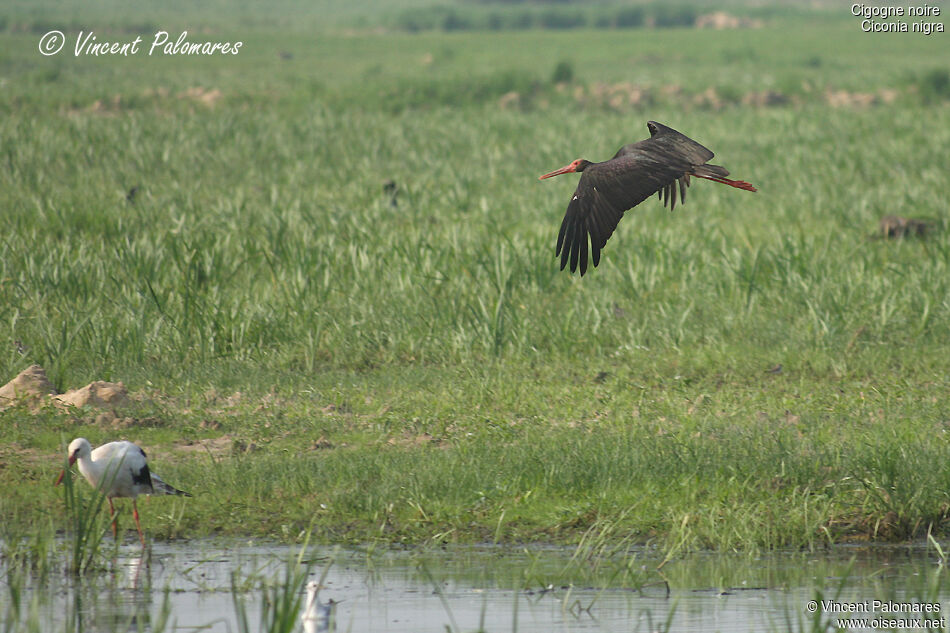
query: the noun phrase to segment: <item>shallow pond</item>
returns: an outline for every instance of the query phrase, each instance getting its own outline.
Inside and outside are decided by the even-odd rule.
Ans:
[[[0,598],[0,631],[243,631],[242,616],[249,631],[268,631],[260,616],[276,620],[282,604],[292,609],[293,630],[374,632],[473,631],[501,632],[634,631],[746,631],[835,630],[837,617],[936,619],[946,627],[950,590],[938,553],[921,546],[883,547],[840,547],[817,553],[774,553],[763,556],[700,554],[671,561],[656,569],[662,561],[648,550],[609,555],[555,548],[456,547],[420,550],[307,548],[302,554],[298,548],[247,542],[194,541],[153,544],[144,557],[139,546],[123,545],[105,557],[104,568],[75,581],[58,569],[38,579],[35,572],[12,573],[5,560]],[[325,608],[312,610],[305,623],[301,618],[307,599],[305,585],[322,580],[317,597]],[[890,613],[894,608],[917,609],[931,602],[938,613]],[[810,600],[823,601],[815,615],[808,609]],[[852,614],[832,614],[833,609],[854,609]]]

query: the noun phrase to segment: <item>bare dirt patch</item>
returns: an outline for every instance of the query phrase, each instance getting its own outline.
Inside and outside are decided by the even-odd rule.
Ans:
[[[745,17],[740,17],[729,14],[723,11],[716,11],[711,13],[698,16],[695,22],[695,27],[700,29],[704,28],[716,30],[736,29],[745,28],[758,28],[762,27],[764,23],[762,20]]]
[[[216,438],[203,439],[185,442],[176,445],[176,451],[184,453],[206,453],[216,457],[223,457],[232,454],[234,441],[229,435],[223,435]]]

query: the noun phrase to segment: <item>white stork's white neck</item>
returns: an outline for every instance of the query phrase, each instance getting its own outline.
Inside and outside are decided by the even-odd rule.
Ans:
[[[96,461],[92,459],[91,454],[87,453],[79,457],[77,461],[80,473],[95,487],[98,488],[106,467],[104,460]]]
[[[80,472],[92,485],[106,493],[110,492],[115,481],[118,477],[126,457],[123,451],[112,450],[94,460],[91,453],[81,454],[77,460]],[[112,447],[117,446],[113,443]]]

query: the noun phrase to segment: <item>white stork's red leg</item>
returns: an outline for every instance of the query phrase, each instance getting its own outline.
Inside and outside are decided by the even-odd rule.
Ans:
[[[115,511],[111,497],[107,497],[108,503],[109,503],[111,523],[114,538],[117,538],[117,521],[115,515]]]
[[[136,525],[140,538],[143,549],[146,547],[144,535],[140,525],[139,514],[137,508],[137,503],[135,498],[133,498],[133,514]]]

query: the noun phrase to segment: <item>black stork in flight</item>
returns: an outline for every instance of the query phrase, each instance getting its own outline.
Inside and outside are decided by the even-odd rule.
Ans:
[[[612,159],[598,164],[579,158],[566,166],[541,176],[540,179],[573,172],[583,172],[563,219],[557,240],[556,255],[561,257],[561,270],[570,262],[570,271],[575,273],[579,264],[581,277],[587,272],[589,235],[593,267],[599,265],[600,253],[626,211],[657,192],[664,205],[669,201],[671,210],[675,208],[678,184],[680,201],[685,202],[685,194],[692,175],[753,192],[757,189],[748,182],[727,179],[729,172],[723,167],[706,163],[715,156],[712,151],[677,131],[654,121],[648,121],[651,138],[623,146]]]

